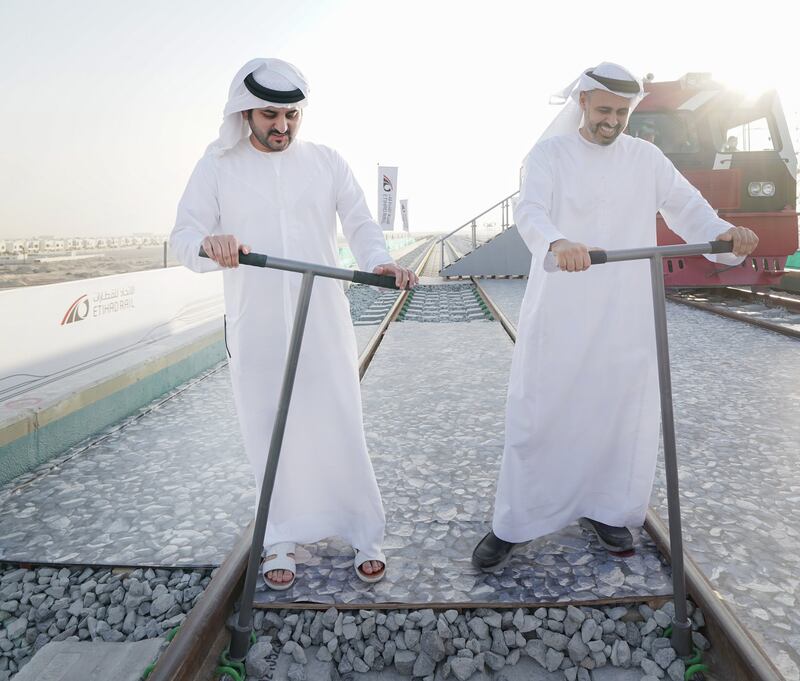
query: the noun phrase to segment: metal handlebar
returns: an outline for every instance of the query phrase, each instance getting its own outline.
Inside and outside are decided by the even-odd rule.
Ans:
[[[733,247],[732,241],[713,241],[699,244],[685,244],[605,251],[606,250],[589,250],[591,265],[600,264],[657,257],[685,257],[697,255],[731,252]],[[546,272],[553,272],[560,271],[555,255],[551,252],[547,252],[542,266]]]
[[[258,253],[251,253],[245,254],[239,251],[239,264],[295,272],[303,274],[308,273],[320,276],[391,289],[398,289],[395,278],[391,276],[381,275],[363,271],[338,268],[299,261],[283,259]],[[200,257],[209,258],[202,246],[199,251]]]

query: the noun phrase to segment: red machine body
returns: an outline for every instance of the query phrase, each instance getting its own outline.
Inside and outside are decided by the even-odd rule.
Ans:
[[[776,92],[770,91],[754,98],[727,89],[711,80],[708,74],[688,74],[678,81],[645,83],[646,96],[631,116],[626,133],[655,143],[717,211],[720,217],[735,225],[749,227],[759,235],[759,244],[755,252],[738,267],[724,267],[700,257],[665,260],[665,284],[670,287],[701,287],[735,285],[773,286],[778,284],[788,257],[798,249],[798,214],[796,208],[797,161],[784,115]],[[658,245],[683,243],[659,215],[657,223]]]

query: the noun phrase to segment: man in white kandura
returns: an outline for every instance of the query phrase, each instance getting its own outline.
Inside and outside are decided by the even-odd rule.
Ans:
[[[725,223],[654,144],[622,134],[629,116],[644,95],[642,82],[620,66],[604,63],[586,72],[565,91],[565,107],[526,157],[519,199],[514,211],[516,224],[532,255],[530,275],[521,311],[508,392],[504,453],[497,487],[492,529],[473,550],[473,564],[486,571],[501,569],[517,547],[580,520],[583,527],[594,532],[603,546],[616,553],[634,548],[629,526],[642,525],[654,480],[659,435],[659,394],[649,261],[624,262],[591,269],[587,246],[613,250],[656,245],[656,216],[659,210],[671,228],[688,242],[733,241],[733,253],[711,256],[724,264],[738,264],[758,243],[754,232]],[[562,272],[547,274],[542,267],[548,250],[553,253]]]
[[[254,267],[238,267],[238,252],[253,252],[338,267],[336,214],[361,269],[394,276],[399,287],[410,287],[418,281],[412,272],[395,264],[389,255],[381,229],[371,217],[362,192],[345,160],[333,149],[296,138],[310,90],[305,78],[292,64],[273,58],[249,61],[233,79],[219,136],[198,162],[179,205],[170,243],[179,260],[197,273],[223,268],[227,343],[235,403],[246,450],[260,492],[301,280],[298,274]],[[361,580],[374,583],[383,577],[387,565],[382,548],[385,520],[380,494],[368,454],[363,429],[356,345],[348,304],[341,282],[319,277],[314,286],[264,541],[263,576],[269,588],[287,590],[296,578],[295,543],[311,543],[330,536],[342,537],[356,549],[354,569]],[[202,245],[211,260],[197,256]]]

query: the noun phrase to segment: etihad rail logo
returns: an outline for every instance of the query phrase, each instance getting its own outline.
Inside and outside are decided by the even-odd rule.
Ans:
[[[87,294],[82,295],[69,306],[61,321],[61,326],[85,320],[89,317],[95,318],[111,314],[135,310],[135,288],[132,284],[127,286],[116,287],[94,292],[90,298]]]
[[[383,177],[383,190],[386,192],[392,192],[393,190],[393,185],[391,180],[388,176],[384,174]]]
[[[71,304],[61,321],[61,325],[82,321],[89,315],[90,305],[87,294],[81,296]]]

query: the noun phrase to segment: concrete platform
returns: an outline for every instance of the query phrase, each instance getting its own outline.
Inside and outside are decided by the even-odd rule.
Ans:
[[[157,658],[163,639],[157,638],[128,643],[63,641],[48,643],[38,651],[31,661],[24,666],[14,677],[15,681],[86,681],[90,680],[125,681],[140,681],[146,668]]]
[[[298,554],[298,581],[286,592],[258,591],[256,601],[261,606],[295,602],[335,603],[355,606],[381,604],[529,604],[587,602],[597,603],[620,598],[641,599],[671,594],[670,578],[648,537],[638,536],[636,556],[614,559],[575,525],[529,545],[503,571],[489,575],[476,571],[470,564],[471,551],[489,527],[497,473],[502,452],[505,397],[512,344],[497,322],[427,323],[405,322],[391,326],[362,383],[366,436],[387,515],[385,548],[389,565],[385,579],[371,587],[360,582],[352,569],[352,549],[335,539],[303,547]]]

